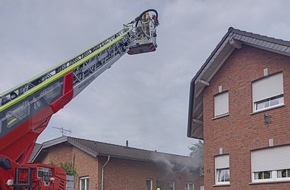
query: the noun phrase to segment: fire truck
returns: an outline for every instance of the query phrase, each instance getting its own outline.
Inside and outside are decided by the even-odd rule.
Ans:
[[[121,58],[125,54],[133,55],[155,51],[157,47],[156,38],[156,28],[159,24],[157,11],[154,9],[148,9],[142,13],[132,21],[123,25],[123,29],[82,53],[72,58],[45,71],[31,79],[1,94],[0,95],[0,190],[55,190],[64,190],[66,187],[66,176],[65,172],[62,168],[44,164],[28,163],[38,137],[48,125],[50,118],[67,104],[89,85],[97,77]]]

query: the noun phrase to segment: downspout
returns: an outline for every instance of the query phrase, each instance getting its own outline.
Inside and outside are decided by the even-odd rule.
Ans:
[[[101,183],[101,190],[104,190],[104,171],[105,167],[110,160],[110,155],[109,157],[108,155],[107,160],[103,166],[102,167],[102,175],[101,178],[102,176]]]

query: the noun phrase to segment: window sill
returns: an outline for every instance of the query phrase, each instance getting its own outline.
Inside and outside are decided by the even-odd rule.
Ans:
[[[250,114],[252,115],[263,112],[275,109],[283,107],[285,107],[285,104],[281,104],[283,105],[279,105],[275,106],[260,110],[255,111]]]
[[[270,184],[285,183],[289,183],[290,181],[290,180],[277,180],[275,181],[268,181],[254,182],[249,183],[249,185],[257,185]]]
[[[212,186],[214,187],[219,187],[230,186],[230,183],[226,184],[218,184]]]
[[[215,116],[214,118],[211,119],[214,120],[222,118],[230,116],[229,115],[229,113],[225,114],[219,116]]]

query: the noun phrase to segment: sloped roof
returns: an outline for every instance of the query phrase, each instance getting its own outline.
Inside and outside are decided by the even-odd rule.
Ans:
[[[75,147],[80,149],[90,155],[94,157],[103,156],[109,156],[112,158],[118,158],[123,159],[140,161],[147,162],[163,162],[176,163],[189,166],[194,166],[193,161],[189,156],[184,156],[164,153],[135,148],[131,147],[112,144],[95,141],[77,138],[75,137],[62,136],[62,137],[51,140],[43,143],[42,149],[46,149],[53,146],[64,143],[68,143]]]
[[[243,45],[246,45],[283,55],[290,56],[290,41],[286,41],[244,31],[230,27],[225,35],[196,74],[193,78],[191,82],[190,89],[189,104],[188,121],[187,136],[199,139],[203,139],[203,102],[202,97],[204,88],[209,85],[210,81],[219,69],[230,55],[236,49],[242,48]]]

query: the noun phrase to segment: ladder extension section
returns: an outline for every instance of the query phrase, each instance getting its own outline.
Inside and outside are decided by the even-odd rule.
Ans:
[[[74,86],[80,84],[94,74],[98,73],[98,69],[105,65],[115,57],[120,56],[128,51],[128,47],[135,37],[130,28],[126,28],[93,47],[88,50],[69,60],[35,77],[31,80],[5,93],[0,96],[0,112],[17,103],[39,90],[55,81],[56,80],[62,77],[69,72],[73,72],[74,76]]]

